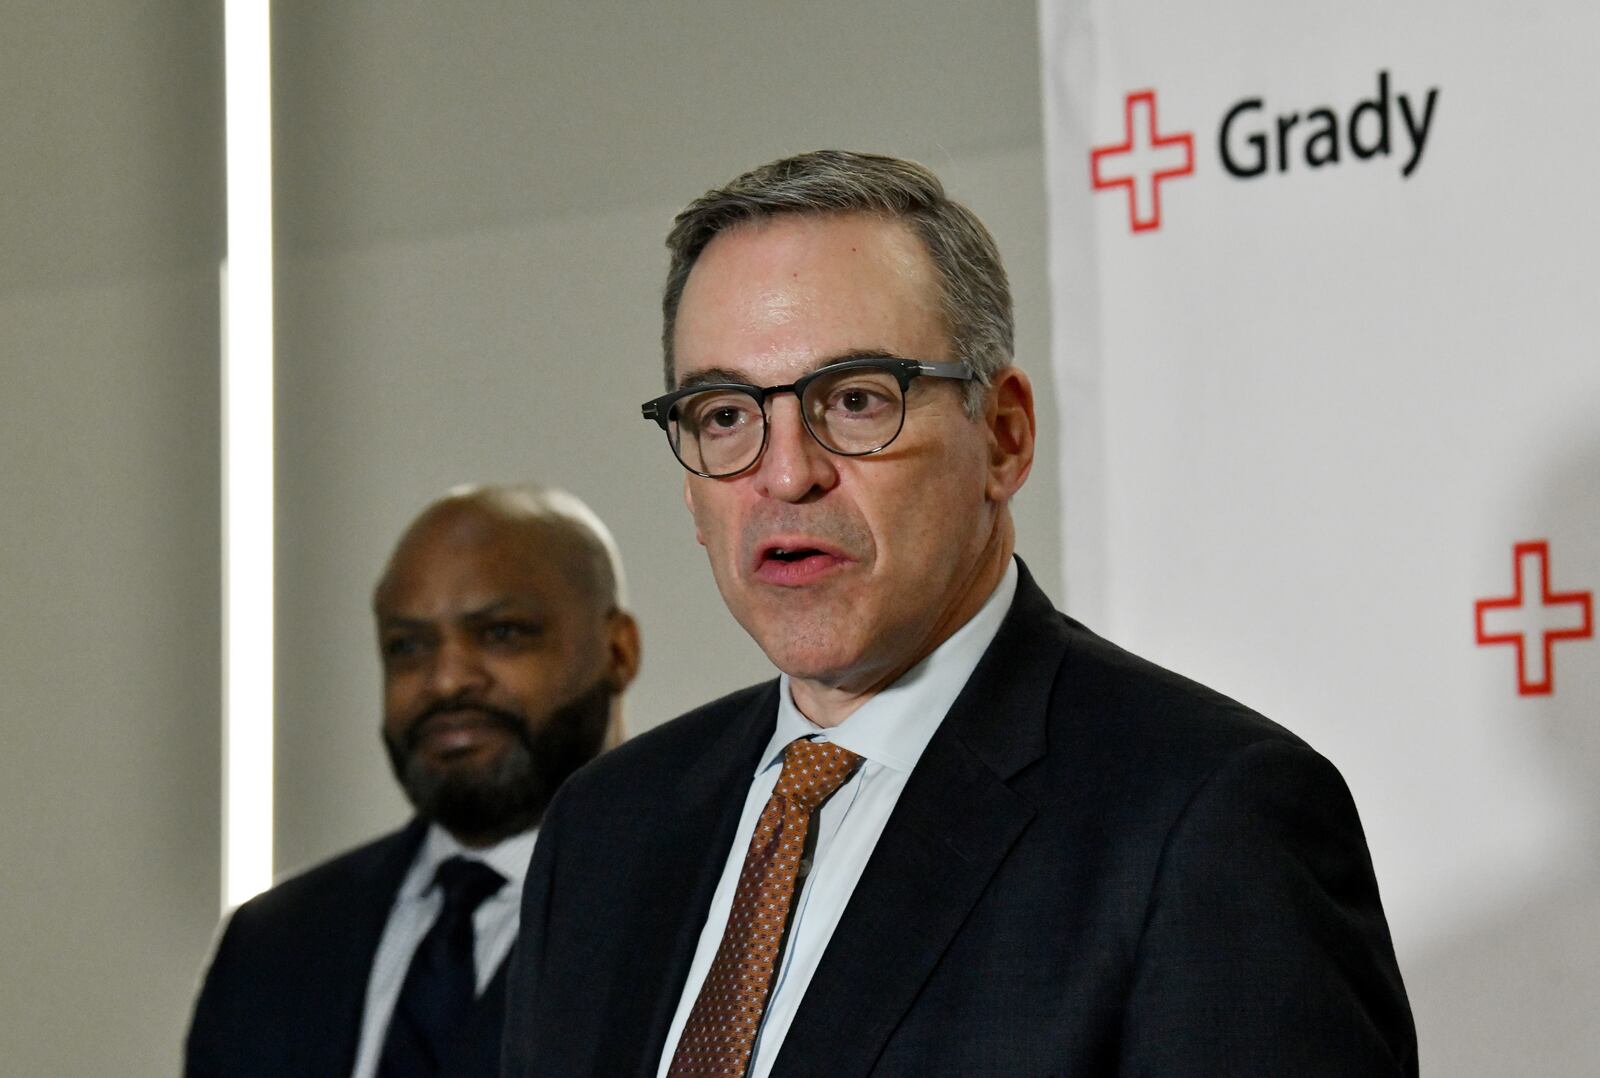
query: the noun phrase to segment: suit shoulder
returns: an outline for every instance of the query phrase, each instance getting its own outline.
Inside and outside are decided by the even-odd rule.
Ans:
[[[1065,634],[1058,668],[1052,671],[1045,718],[1047,751],[1040,757],[1038,769],[1019,783],[1043,810],[1068,809],[1058,820],[1072,821],[1085,800],[1099,806],[1095,828],[1123,836],[1119,857],[1139,866],[1140,879],[1153,875],[1160,851],[1184,820],[1203,821],[1217,831],[1243,834],[1247,828],[1317,817],[1323,830],[1351,827],[1357,817],[1337,768],[1295,733],[1232,698],[1112,644],[1059,614],[1057,628]]]
[[[1235,753],[1265,741],[1309,748],[1293,731],[1227,695],[1119,647],[1063,615],[1061,620],[1068,646],[1053,692],[1052,723],[1090,740],[1100,740],[1122,752],[1138,753],[1147,765],[1164,760],[1187,769],[1211,767]]]
[[[967,689],[974,702],[1006,698],[1024,712],[1040,706],[1049,712],[1054,742],[1059,738],[1144,752],[1152,745],[1172,744],[1199,751],[1208,746],[1237,748],[1264,739],[1285,739],[1299,743],[1293,734],[1237,701],[1114,644],[1056,608],[1019,562],[1020,576],[1013,605]]]
[[[414,824],[328,859],[277,884],[241,905],[230,919],[229,930],[292,931],[299,924],[324,924],[330,911],[337,911],[358,896],[369,902],[373,891],[390,876],[397,883],[421,838],[422,826]]]

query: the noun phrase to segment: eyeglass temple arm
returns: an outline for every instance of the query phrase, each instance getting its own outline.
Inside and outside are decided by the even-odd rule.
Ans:
[[[971,380],[976,377],[976,373],[967,361],[938,362],[914,361],[916,371],[921,375],[962,380]]]

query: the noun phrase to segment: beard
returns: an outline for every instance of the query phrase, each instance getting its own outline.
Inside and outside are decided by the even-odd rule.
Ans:
[[[385,733],[383,740],[393,771],[418,815],[444,827],[461,840],[487,846],[539,824],[559,786],[574,772],[600,752],[609,722],[612,692],[603,679],[571,701],[554,710],[536,730],[518,713],[459,698],[439,702],[419,714],[398,738]],[[436,766],[415,750],[425,725],[432,717],[468,710],[510,735],[508,747],[482,766]]]

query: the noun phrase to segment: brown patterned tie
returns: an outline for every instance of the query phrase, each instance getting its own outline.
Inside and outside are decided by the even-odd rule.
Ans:
[[[799,739],[787,745],[782,770],[771,796],[758,819],[742,869],[723,938],[682,1033],[668,1072],[672,1078],[745,1075],[773,978],[775,963],[785,934],[812,814],[859,766],[863,758],[835,744]]]

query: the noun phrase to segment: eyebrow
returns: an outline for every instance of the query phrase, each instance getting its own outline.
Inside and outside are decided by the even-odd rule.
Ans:
[[[684,378],[678,385],[678,389],[689,389],[705,385],[720,384],[757,385],[747,371],[724,367],[714,367],[698,371]],[[859,359],[900,359],[905,358],[885,349],[856,349],[843,354],[826,357],[818,360],[799,377],[832,365]]]
[[[740,384],[752,384],[747,373],[733,369],[719,367],[706,369],[689,376],[680,381],[678,389],[686,389],[711,384],[735,383]]]

